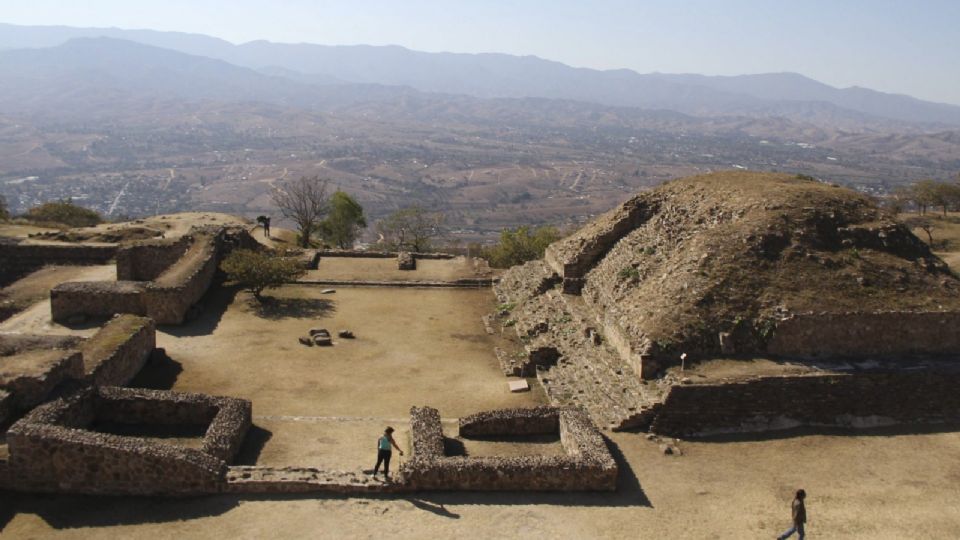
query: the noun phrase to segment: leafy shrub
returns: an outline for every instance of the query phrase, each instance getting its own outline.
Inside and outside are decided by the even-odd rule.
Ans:
[[[640,276],[639,272],[637,268],[630,266],[628,266],[623,268],[618,272],[618,276],[621,281],[631,281],[635,282],[639,280]]]
[[[500,268],[505,268],[525,263],[542,257],[547,246],[560,238],[560,234],[556,227],[550,226],[543,226],[532,229],[527,226],[522,226],[515,229],[502,229],[498,243],[485,251],[484,255],[493,267]]]
[[[103,216],[92,210],[76,205],[69,198],[60,201],[41,204],[28,210],[24,217],[31,221],[62,224],[71,227],[88,227],[97,225],[104,222]]]
[[[292,281],[305,274],[306,270],[299,260],[292,258],[280,257],[268,252],[243,249],[237,249],[225,258],[220,267],[227,274],[228,279],[237,283],[253,293],[254,297],[260,300],[262,291],[268,288],[275,288]]]

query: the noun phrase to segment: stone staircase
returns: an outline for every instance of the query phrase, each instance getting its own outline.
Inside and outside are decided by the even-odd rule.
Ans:
[[[623,363],[617,355],[605,347],[599,346],[594,350],[589,350],[592,344],[572,350],[565,346],[556,365],[551,367],[537,366],[537,376],[552,404],[559,406],[579,406],[584,407],[598,426],[615,431],[644,428],[651,423],[661,404],[663,395],[658,386],[644,383],[629,366]]]
[[[665,389],[656,384],[644,382],[595,329],[597,325],[589,310],[580,297],[562,294],[559,287],[539,291],[515,307],[511,313],[499,317],[501,324],[508,321],[515,326],[523,348],[522,353],[502,346],[494,350],[506,375],[536,376],[554,406],[582,406],[599,427],[616,431],[646,427],[650,424],[662,401]],[[527,290],[534,288],[525,282]]]

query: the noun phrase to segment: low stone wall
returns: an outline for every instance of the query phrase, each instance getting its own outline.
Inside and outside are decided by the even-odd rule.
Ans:
[[[321,258],[326,257],[366,258],[396,258],[400,252],[390,251],[370,251],[348,250],[318,250],[317,253]],[[416,258],[421,259],[444,260],[457,258],[456,254],[442,253],[409,252]]]
[[[465,437],[511,435],[529,435],[559,433],[559,410],[554,407],[538,407],[536,408],[502,409],[483,412],[460,418],[459,423],[459,434]]]
[[[956,354],[960,347],[960,312],[896,312],[855,313],[811,313],[795,315],[778,322],[766,349],[769,354],[791,357],[811,357],[890,358],[903,356]]]
[[[8,284],[27,274],[47,265],[99,265],[108,264],[116,255],[118,247],[110,245],[92,245],[44,244],[0,242],[0,286]]]
[[[57,386],[65,380],[82,378],[83,370],[82,355],[75,351],[51,350],[34,350],[7,357],[0,357],[0,388],[11,394],[9,404],[13,412],[26,411],[44,401]]]
[[[39,349],[48,350],[53,349],[66,350],[76,348],[84,339],[79,336],[68,336],[6,333],[0,335],[0,356],[9,356],[30,350],[35,350]]]
[[[439,414],[436,409],[414,407],[411,411],[411,428],[413,432],[413,457],[404,464],[401,471],[404,481],[413,489],[458,490],[615,491],[618,468],[598,431],[584,412],[578,410],[542,408],[538,410],[547,418],[558,415],[558,428],[566,456],[493,457],[489,458],[448,457],[443,454],[443,437]],[[499,413],[503,417],[511,416],[518,418],[524,415],[515,411],[511,413]],[[482,418],[490,418],[498,414],[492,413],[482,413]],[[524,424],[531,427],[534,421],[527,419]],[[490,421],[485,424],[492,429],[496,423]]]
[[[862,372],[832,373],[787,377],[764,377],[746,381],[672,386],[650,429],[654,432],[679,437],[724,433],[765,431],[803,426],[869,427],[901,423],[933,423],[960,421],[960,366],[940,365]]]
[[[410,487],[401,482],[383,482],[359,471],[328,470],[309,467],[234,466],[228,468],[225,492],[233,494],[273,494],[316,493],[361,495],[368,494],[395,493],[410,491]]]
[[[111,317],[116,314],[123,313],[138,315],[147,315],[147,310],[144,302],[145,282],[117,281],[115,282],[68,282],[57,285],[50,292],[52,318],[55,322],[64,323],[77,316],[84,317]]]
[[[128,314],[118,316],[110,321],[80,347],[83,357],[86,380],[97,386],[124,386],[140,372],[156,345],[155,323],[152,319]]]
[[[7,433],[10,458],[6,489],[26,491],[127,495],[188,495],[221,492],[226,486],[227,460],[232,458],[250,423],[250,403],[243,400],[148,390],[111,387],[83,390],[72,396],[42,405],[14,424]],[[210,423],[202,450],[133,437],[94,432],[86,428],[95,420],[125,423]]]
[[[203,227],[195,229],[188,235],[174,242],[148,242],[142,250],[140,244],[124,249],[122,268],[118,265],[118,276],[148,276],[161,272],[152,281],[133,281],[69,283],[60,284],[51,291],[51,306],[53,321],[64,322],[77,315],[103,317],[124,313],[151,317],[159,324],[181,324],[192,306],[200,300],[213,282],[219,261],[232,249],[249,247],[257,242],[245,231],[231,228]],[[145,260],[155,253],[158,259],[155,264]],[[166,265],[177,252],[180,257],[171,265]],[[187,249],[180,251],[188,241]]]
[[[116,256],[117,274],[117,280],[130,281],[151,281],[157,278],[183,256],[193,241],[193,236],[185,235],[177,239],[166,239],[143,241],[119,248]]]
[[[159,324],[181,324],[190,308],[200,300],[209,288],[217,271],[218,257],[218,237],[198,240],[201,244],[192,248],[185,256],[156,280],[147,284],[145,298],[147,314]]]

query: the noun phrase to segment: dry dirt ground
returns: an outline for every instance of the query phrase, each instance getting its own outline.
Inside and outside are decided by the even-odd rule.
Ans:
[[[387,423],[395,425],[399,444],[406,444],[408,413],[412,405],[436,406],[444,417],[454,418],[490,408],[531,406],[545,401],[541,391],[511,394],[493,353],[493,343],[484,331],[479,317],[493,309],[493,296],[489,290],[402,289],[340,287],[332,294],[324,294],[325,286],[288,286],[266,293],[263,303],[256,303],[248,293],[223,290],[212,297],[202,318],[186,328],[165,327],[158,333],[158,342],[169,358],[151,365],[134,383],[189,392],[204,392],[246,398],[253,402],[256,428],[241,458],[250,463],[356,469],[368,467],[369,449]],[[340,328],[354,331],[355,339],[335,338],[333,347],[305,347],[296,340],[313,327],[323,327],[335,334]]]

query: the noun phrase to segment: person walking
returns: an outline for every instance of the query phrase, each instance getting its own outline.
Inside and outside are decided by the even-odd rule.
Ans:
[[[792,503],[792,527],[777,538],[780,540],[784,540],[797,533],[800,540],[805,539],[805,532],[804,528],[806,520],[805,499],[806,494],[803,489],[799,489],[796,493],[795,497]]]
[[[385,430],[383,435],[378,439],[377,448],[378,446],[377,461],[373,473],[374,478],[376,476],[382,463],[384,467],[384,476],[385,480],[389,481],[389,467],[392,454],[392,448],[396,448],[400,455],[404,455],[395,441],[393,437],[394,428],[388,426]]]

